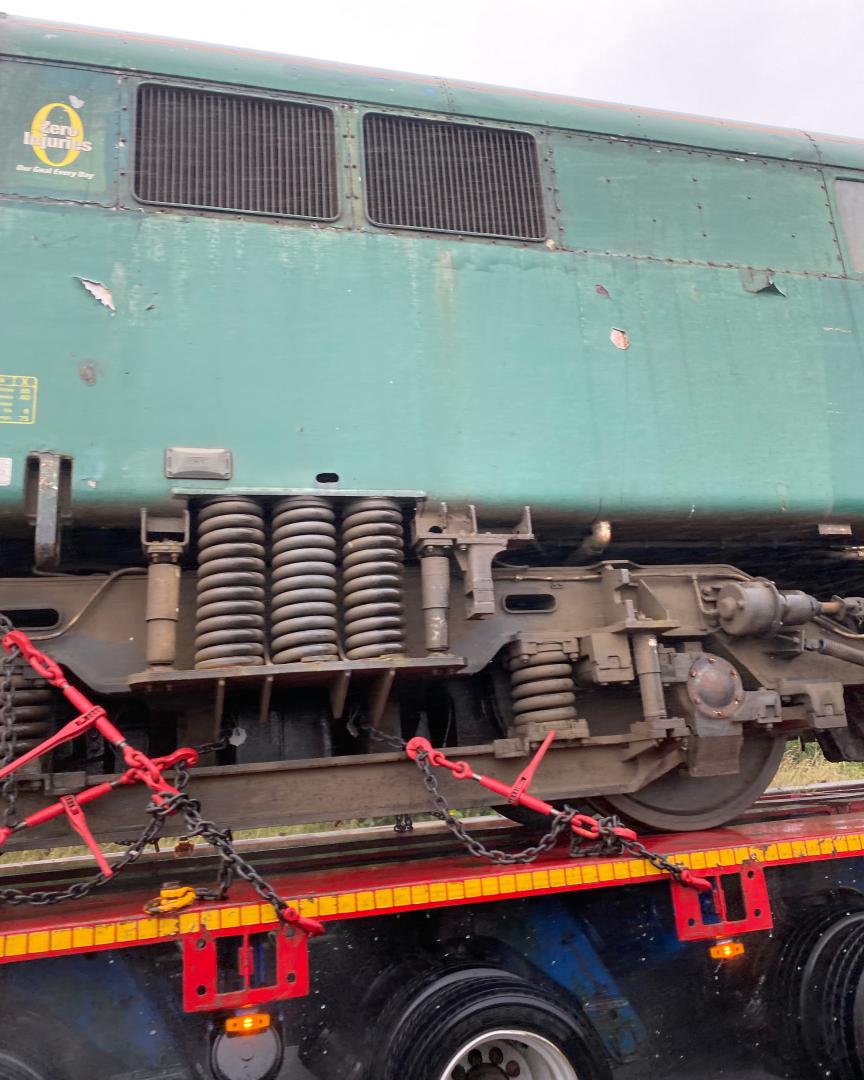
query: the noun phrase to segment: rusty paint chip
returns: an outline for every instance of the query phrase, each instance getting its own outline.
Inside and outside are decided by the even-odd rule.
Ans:
[[[595,290],[597,294],[601,296],[606,298],[610,298],[610,295],[606,287],[602,284],[595,284]]]
[[[86,291],[92,295],[99,303],[108,308],[113,312],[116,311],[111,290],[106,286],[100,282],[79,277],[78,279]]]
[[[621,328],[613,327],[610,333],[610,341],[617,349],[625,350],[630,347],[630,339],[628,333]]]

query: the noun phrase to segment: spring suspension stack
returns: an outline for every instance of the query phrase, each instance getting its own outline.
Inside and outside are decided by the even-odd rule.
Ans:
[[[577,716],[574,678],[570,659],[558,644],[541,644],[533,647],[537,650],[527,654],[524,645],[517,642],[512,645],[508,665],[510,673],[513,727],[517,733],[534,724],[544,724],[575,720]]]
[[[12,679],[12,688],[15,706],[14,725],[15,748],[18,753],[29,750],[43,741],[53,732],[55,719],[54,698],[51,688],[46,681],[33,673],[29,666],[19,658],[13,670]],[[45,765],[45,761],[41,760],[30,767],[40,771]]]
[[[405,648],[402,607],[404,545],[402,511],[396,501],[386,498],[367,498],[353,501],[346,507],[342,530],[342,572],[345,650],[348,659],[355,660],[402,654]]]
[[[200,668],[263,664],[265,659],[265,542],[263,509],[252,498],[218,498],[204,504],[198,516],[198,575],[195,667]]]
[[[313,657],[317,659],[338,659],[337,560],[337,542],[334,510],[326,500],[312,496],[297,496],[282,500],[274,507],[271,532],[270,650],[272,663],[291,663]]]

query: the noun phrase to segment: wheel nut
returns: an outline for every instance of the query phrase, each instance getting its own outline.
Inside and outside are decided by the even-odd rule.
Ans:
[[[517,1077],[521,1074],[521,1069],[518,1063],[514,1061],[511,1061],[506,1064],[504,1071],[508,1077]]]

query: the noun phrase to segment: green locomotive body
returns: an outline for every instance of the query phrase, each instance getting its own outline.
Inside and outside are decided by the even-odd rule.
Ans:
[[[864,144],[848,140],[17,19],[0,16],[0,317],[4,329],[0,397],[1,607],[54,646],[55,656],[92,691],[127,701],[145,739],[172,746],[192,731],[217,736],[232,726],[245,737],[219,764],[371,752],[350,717],[404,734],[427,729],[444,741],[492,746],[505,764],[557,724],[558,746],[591,763],[570,786],[560,775],[551,794],[622,796],[615,805],[653,825],[710,824],[740,807],[768,781],[784,734],[816,735],[834,756],[864,752],[844,690],[860,681],[858,607],[831,594],[853,590],[862,513],[860,404],[864,399]],[[37,716],[24,741],[55,723],[47,693],[20,676]],[[752,575],[820,593],[806,602]],[[723,565],[731,539],[741,571]],[[396,795],[373,808],[405,808]]]

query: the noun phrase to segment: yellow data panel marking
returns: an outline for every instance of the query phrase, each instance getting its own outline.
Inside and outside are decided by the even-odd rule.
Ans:
[[[36,417],[38,386],[38,379],[33,376],[0,374],[0,424],[35,424]]]

